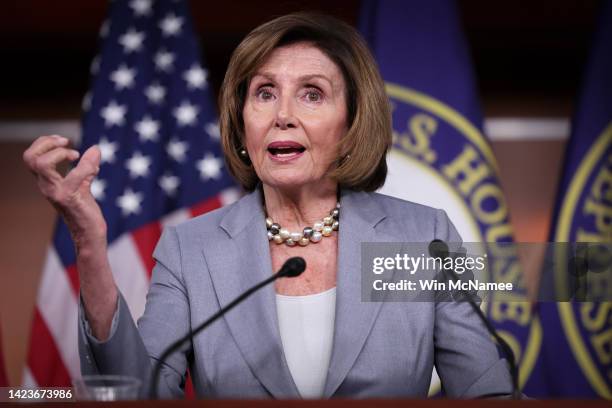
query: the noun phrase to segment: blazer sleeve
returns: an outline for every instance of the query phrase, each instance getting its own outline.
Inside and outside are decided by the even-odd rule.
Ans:
[[[138,321],[138,328],[134,322],[124,297],[120,294],[109,337],[106,341],[101,342],[93,336],[86,319],[82,303],[79,307],[79,351],[82,375],[106,374],[127,375],[138,378],[142,381],[141,398],[147,398],[150,391],[149,387],[154,364],[168,346],[189,331],[189,311],[188,300],[181,273],[181,255],[178,237],[174,227],[165,229],[153,255],[156,261],[147,298],[144,314]],[[170,356],[162,366],[158,389],[159,398],[183,398],[187,366],[187,355],[191,350],[184,350]]]
[[[435,322],[434,329],[435,365],[442,382],[443,390],[448,397],[455,398],[469,398],[510,396],[512,392],[512,382],[506,360],[499,357],[497,349],[484,325],[467,302],[445,301],[436,303]],[[436,222],[436,238],[448,242],[451,247],[455,244],[461,245],[461,238],[444,211],[438,210]]]

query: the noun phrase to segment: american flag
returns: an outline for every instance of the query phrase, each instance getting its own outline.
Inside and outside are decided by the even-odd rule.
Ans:
[[[90,189],[101,207],[108,226],[109,257],[117,285],[128,302],[132,316],[136,319],[142,315],[153,263],[152,252],[164,226],[178,222],[234,201],[239,193],[225,169],[219,141],[219,129],[206,71],[201,64],[198,44],[185,2],[173,0],[117,0],[110,3],[109,17],[100,30],[100,53],[92,63],[92,88],[84,99],[81,152],[96,143],[102,149],[100,171]],[[59,220],[47,255],[34,312],[24,386],[69,386],[72,379],[80,376],[77,342],[77,313],[79,286],[73,245],[66,226]]]

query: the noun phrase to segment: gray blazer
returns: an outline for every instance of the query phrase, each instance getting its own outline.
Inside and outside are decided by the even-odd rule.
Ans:
[[[338,244],[337,300],[332,354],[323,397],[386,398],[426,398],[434,364],[439,374],[445,394],[451,397],[474,397],[506,395],[511,393],[511,380],[505,360],[501,359],[487,332],[467,303],[439,302],[361,302],[360,242],[428,242],[435,238],[456,243],[461,239],[443,211],[378,194],[342,190],[341,195],[342,213]],[[168,345],[210,316],[251,286],[270,276],[272,269],[260,189],[233,204],[165,230],[154,252],[156,262],[144,314],[135,326],[124,299],[120,297],[109,340],[100,343],[91,335],[81,306],[79,322],[79,347],[83,374],[123,374],[139,377],[147,384],[154,363]],[[161,397],[181,397],[188,367],[198,396],[205,398],[300,398],[284,356],[277,321],[274,286],[269,284],[196,337],[188,350],[172,355],[163,367],[159,390]]]

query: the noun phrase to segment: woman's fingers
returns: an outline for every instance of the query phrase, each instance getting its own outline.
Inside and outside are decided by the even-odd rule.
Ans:
[[[85,151],[76,167],[71,170],[65,178],[66,189],[70,191],[74,191],[80,188],[85,182],[89,188],[89,185],[98,172],[101,158],[101,152],[96,144]]]
[[[42,155],[55,148],[61,147],[65,147],[69,145],[69,139],[55,135],[50,136],[44,136],[37,138],[27,150],[23,154],[23,160],[31,171],[35,173],[37,172],[36,163],[37,159]]]
[[[79,157],[79,152],[73,149],[61,147],[57,147],[37,157],[34,161],[34,168],[36,173],[48,180],[54,182],[61,180],[62,176],[58,173],[56,168],[58,164],[66,160],[73,161]]]
[[[39,189],[45,198],[54,206],[64,219],[76,243],[85,245],[89,242],[106,242],[106,225],[100,209],[90,191],[91,182],[99,171],[101,156],[100,149],[96,145],[88,149],[82,156],[78,163],[66,176],[62,176],[56,169],[57,165],[66,160],[73,161],[79,158],[79,152],[69,147],[69,139],[57,136],[44,136],[37,139],[23,154],[23,158],[27,166],[36,176]]]
[[[69,207],[77,203],[83,203],[82,198],[89,196],[89,185],[99,170],[100,152],[97,146],[89,149],[75,167],[64,177],[57,170],[57,165],[64,161],[73,161],[79,158],[79,151],[69,148],[69,139],[59,136],[53,135],[51,136],[43,136],[35,140],[23,155],[24,160],[29,169],[36,175],[40,191],[55,205],[62,207]]]

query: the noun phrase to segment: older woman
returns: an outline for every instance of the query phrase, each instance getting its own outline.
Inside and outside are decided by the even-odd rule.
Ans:
[[[232,56],[220,96],[222,141],[229,169],[249,193],[236,203],[166,230],[155,251],[156,262],[144,315],[135,327],[124,300],[116,288],[106,255],[105,222],[88,188],[99,167],[100,153],[95,147],[84,153],[76,167],[64,178],[54,168],[60,161],[77,159],[78,153],[68,148],[66,139],[54,136],[38,138],[23,156],[38,178],[40,188],[67,221],[76,245],[81,286],[80,346],[83,373],[131,374],[148,382],[153,366],[165,348],[252,285],[274,273],[289,257],[303,256],[308,269],[298,278],[283,279],[259,292],[194,338],[190,348],[172,356],[164,363],[159,388],[163,396],[181,396],[189,367],[198,395],[217,398],[426,397],[434,364],[448,396],[471,397],[511,394],[509,371],[468,304],[425,302],[361,302],[360,271],[360,242],[401,242],[458,241],[458,234],[442,211],[373,193],[386,180],[386,154],[391,142],[390,112],[382,81],[367,47],[353,28],[330,17],[296,14],[278,18],[257,28],[244,39]]]

